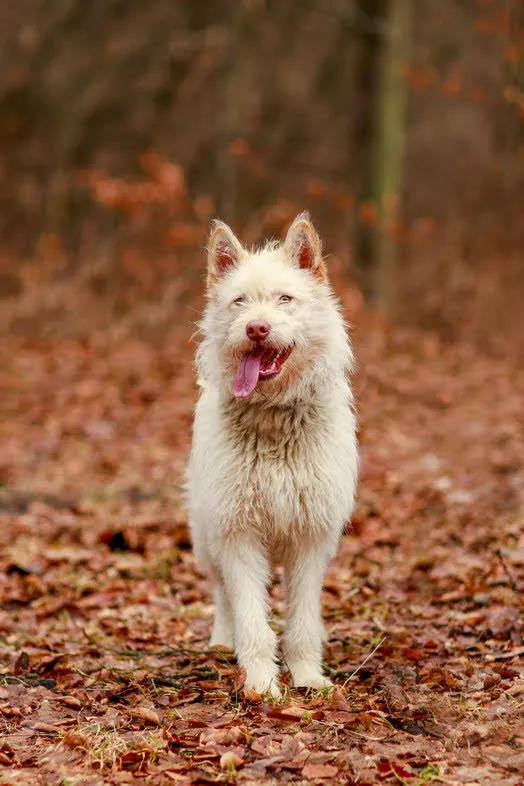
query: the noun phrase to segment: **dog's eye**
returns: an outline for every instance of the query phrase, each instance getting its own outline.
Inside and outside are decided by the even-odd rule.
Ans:
[[[284,294],[279,297],[279,304],[284,304],[289,303],[293,300],[292,296],[285,294]]]
[[[237,306],[242,305],[245,303],[245,296],[240,296],[233,300],[233,305]]]

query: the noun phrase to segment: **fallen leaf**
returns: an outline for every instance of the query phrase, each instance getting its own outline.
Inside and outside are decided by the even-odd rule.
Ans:
[[[60,728],[56,726],[47,723],[41,722],[36,722],[32,728],[36,731],[40,731],[47,734],[57,734],[60,732]]]
[[[241,727],[235,726],[227,728],[210,728],[201,733],[199,742],[201,746],[210,744],[221,745],[233,745],[245,739],[247,735]]]
[[[331,694],[330,700],[330,704],[333,709],[345,711],[350,712],[352,711],[351,705],[348,700],[342,688],[337,685],[333,690]]]
[[[260,709],[269,717],[276,719],[289,720],[291,721],[303,718],[306,711],[306,709],[297,705],[279,705],[275,704],[273,705],[263,704]]]
[[[340,770],[336,766],[328,764],[322,764],[306,763],[302,770],[302,774],[306,779],[311,780],[327,778],[336,778]]]
[[[155,710],[145,706],[137,706],[129,709],[129,714],[134,718],[145,721],[152,724],[157,725],[160,723],[159,713]]]
[[[390,678],[385,678],[382,684],[385,700],[390,710],[394,712],[401,712],[405,710],[409,703],[408,696],[399,683]]]
[[[28,653],[26,651],[22,651],[17,657],[13,667],[13,675],[17,676],[28,671],[30,666],[30,661]]]

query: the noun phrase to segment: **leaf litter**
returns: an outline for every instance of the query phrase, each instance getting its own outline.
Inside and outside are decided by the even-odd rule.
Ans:
[[[195,393],[188,333],[175,328],[155,343],[97,333],[90,341],[9,339],[0,350],[5,380],[2,397],[0,473],[0,782],[8,784],[165,784],[245,783],[452,784],[520,786],[524,770],[522,591],[524,587],[524,377],[499,358],[488,358],[466,345],[446,345],[421,332],[385,329],[370,321],[357,329],[358,374],[355,383],[361,426],[362,469],[357,510],[326,580],[323,606],[328,634],[325,667],[337,686],[332,691],[310,692],[285,688],[284,699],[274,702],[242,689],[243,678],[230,651],[206,648],[212,612],[209,589],[192,558],[180,490],[189,443]],[[278,571],[272,597],[277,630],[282,626],[284,602]]]

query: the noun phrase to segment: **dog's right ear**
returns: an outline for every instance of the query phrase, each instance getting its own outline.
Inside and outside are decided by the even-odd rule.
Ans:
[[[244,248],[228,225],[220,221],[213,221],[208,243],[208,271],[207,282],[208,288],[212,288],[224,274],[233,267],[238,265],[244,252]]]
[[[311,273],[319,280],[324,281],[327,277],[325,265],[322,257],[321,242],[319,237],[311,222],[307,212],[303,212],[297,216],[289,228],[284,243],[284,247],[292,263],[298,267]]]

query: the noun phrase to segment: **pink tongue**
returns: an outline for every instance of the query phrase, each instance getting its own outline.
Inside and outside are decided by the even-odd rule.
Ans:
[[[237,369],[233,385],[233,393],[236,398],[247,398],[255,388],[258,382],[263,349],[257,348],[250,352],[245,354],[240,361]]]

